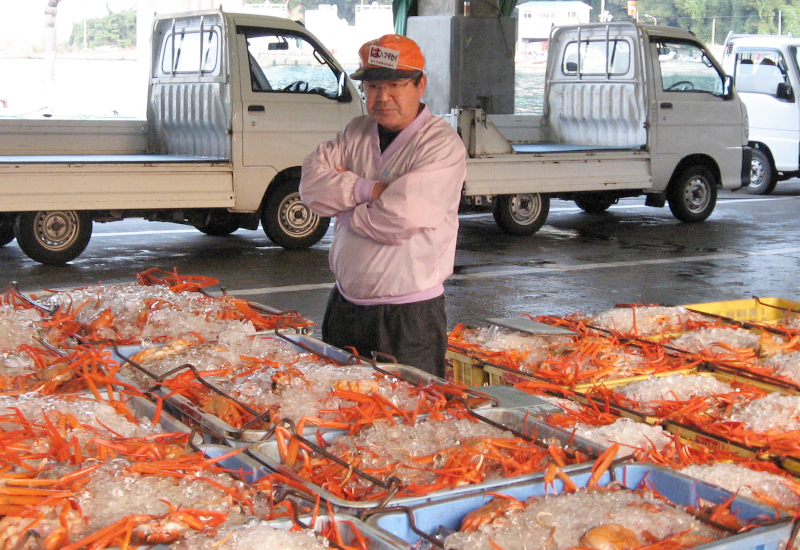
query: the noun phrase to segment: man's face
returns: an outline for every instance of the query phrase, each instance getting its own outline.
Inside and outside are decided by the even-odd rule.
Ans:
[[[367,111],[381,126],[390,131],[400,131],[410,124],[417,116],[420,102],[424,94],[426,85],[426,77],[422,76],[416,85],[414,79],[395,81],[365,81],[363,84],[366,100]]]

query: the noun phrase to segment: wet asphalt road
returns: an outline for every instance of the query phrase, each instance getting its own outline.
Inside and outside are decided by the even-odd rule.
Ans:
[[[622,301],[670,305],[773,296],[800,301],[798,270],[800,263],[800,182],[780,183],[771,196],[753,196],[740,192],[720,191],[717,208],[707,222],[687,225],[674,219],[668,208],[645,208],[643,198],[625,199],[602,215],[586,215],[571,202],[553,200],[547,224],[533,237],[519,238],[502,234],[489,213],[462,213],[455,272],[446,284],[449,324],[483,325],[486,317],[517,316],[524,313],[561,315],[575,311],[600,312]],[[27,258],[14,242],[0,248],[0,284],[18,280],[23,291],[133,281],[137,272],[153,267],[169,270],[176,266],[182,274],[215,276],[229,293],[281,309],[293,309],[320,324],[333,278],[326,261],[332,233],[308,251],[286,251],[272,244],[261,231],[240,230],[228,237],[209,237],[187,226],[134,220],[95,225],[92,240],[81,257],[62,267],[43,266]]]

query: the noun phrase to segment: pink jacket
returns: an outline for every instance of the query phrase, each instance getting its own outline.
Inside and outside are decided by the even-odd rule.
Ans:
[[[381,155],[376,122],[368,116],[355,118],[334,140],[322,144],[303,161],[300,197],[317,215],[337,217],[329,263],[343,297],[362,305],[415,302],[443,294],[443,282],[453,272],[458,226],[458,209],[462,187],[466,174],[466,152],[460,137],[444,119],[432,116],[426,106],[409,126],[402,131]],[[370,203],[371,188],[377,181],[389,184],[379,199]]]

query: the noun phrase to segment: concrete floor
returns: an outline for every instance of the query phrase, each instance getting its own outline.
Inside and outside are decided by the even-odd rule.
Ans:
[[[700,224],[680,224],[668,210],[645,207],[643,198],[625,199],[600,216],[583,213],[571,202],[553,201],[547,224],[533,237],[519,238],[502,234],[490,214],[462,214],[455,273],[446,284],[449,324],[482,325],[487,317],[517,316],[524,313],[561,315],[575,311],[600,312],[620,302],[658,303],[668,305],[772,296],[800,301],[798,270],[800,263],[800,182],[781,183],[770,197],[750,196],[741,191],[720,193],[717,208],[709,220]],[[318,245],[306,251],[287,251],[273,245],[261,231],[241,230],[226,238],[208,237],[190,227],[134,220],[96,225],[91,243],[80,258],[62,267],[43,266],[27,258],[13,242],[0,249],[0,284],[18,280],[23,291],[133,281],[137,272],[153,267],[218,278],[229,293],[281,309],[293,309],[320,324],[333,278],[326,263],[331,233]]]

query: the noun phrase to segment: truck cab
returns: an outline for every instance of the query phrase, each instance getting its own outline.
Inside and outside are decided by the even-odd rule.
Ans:
[[[722,63],[725,71],[733,77],[735,86],[747,108],[749,121],[749,143],[753,150],[750,181],[747,190],[753,194],[769,194],[778,182],[800,176],[800,110],[795,91],[800,89],[800,78],[798,74],[798,50],[800,46],[800,38],[786,36],[730,34],[726,40]]]

